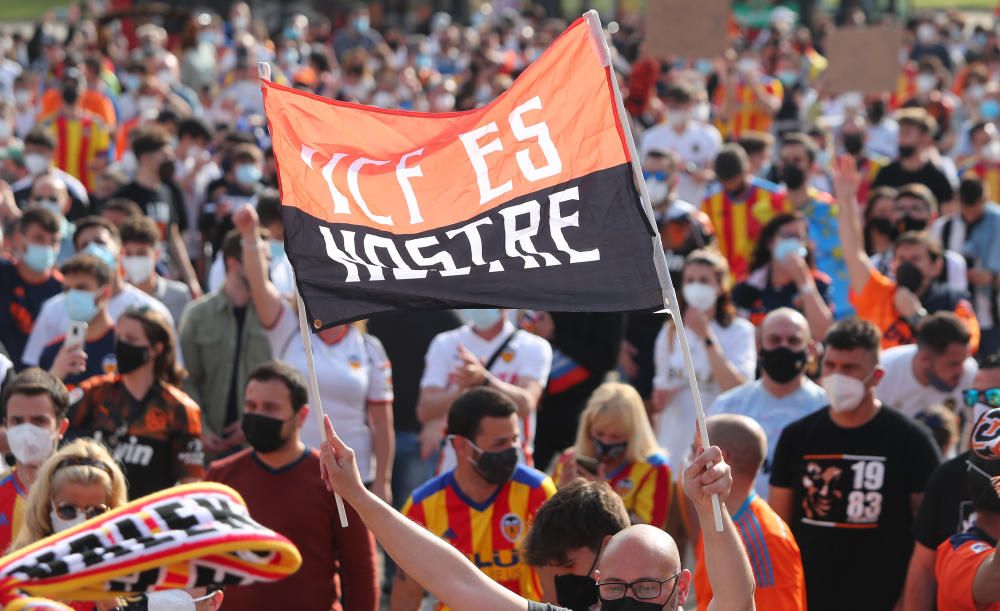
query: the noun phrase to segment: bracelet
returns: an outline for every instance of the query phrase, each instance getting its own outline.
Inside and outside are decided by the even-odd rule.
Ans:
[[[808,283],[798,287],[800,295],[805,296],[810,294],[816,291],[816,286],[812,283]]]

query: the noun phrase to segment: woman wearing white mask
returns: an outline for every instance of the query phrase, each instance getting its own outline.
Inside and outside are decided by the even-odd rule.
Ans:
[[[682,274],[683,287],[679,299],[704,409],[708,411],[717,396],[723,392],[753,379],[756,363],[756,351],[753,325],[735,315],[730,294],[730,271],[725,259],[713,251],[697,250],[688,255]],[[681,473],[692,442],[696,421],[695,408],[689,385],[687,371],[673,321],[668,321],[658,335],[654,350],[655,367],[653,408],[658,415],[658,439],[661,447],[668,451],[672,472]]]
[[[831,278],[816,270],[808,240],[806,219],[800,211],[775,216],[762,230],[751,257],[749,276],[732,289],[732,300],[739,315],[758,325],[769,312],[781,307],[789,307],[802,313],[809,323],[813,337],[823,337],[833,322],[830,288]]]

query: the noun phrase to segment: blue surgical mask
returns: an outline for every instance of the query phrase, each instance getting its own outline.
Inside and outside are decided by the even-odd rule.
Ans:
[[[69,289],[66,298],[66,307],[68,316],[72,321],[81,322],[89,322],[95,318],[99,312],[96,302],[96,291],[89,291],[74,289]]]
[[[703,75],[711,75],[714,71],[714,66],[712,60],[706,59],[700,59],[695,62],[694,67],[695,71]]]
[[[791,70],[785,70],[778,72],[777,77],[784,87],[790,87],[797,83],[799,79],[799,75],[797,71]]]
[[[100,260],[114,271],[117,269],[117,257],[105,246],[95,242],[92,242],[84,248],[82,252],[94,256]]]
[[[354,24],[355,28],[359,33],[363,33],[367,32],[370,26],[370,18],[367,16],[360,16],[355,19]]]
[[[499,309],[462,309],[460,312],[463,319],[471,323],[474,328],[482,330],[491,328],[500,321],[502,314]]]
[[[991,121],[1000,118],[1000,101],[993,99],[986,99],[980,105],[980,115],[983,120]]]
[[[779,261],[786,260],[789,256],[794,254],[804,258],[807,252],[801,241],[795,238],[781,238],[776,242],[773,254],[773,259]]]
[[[57,257],[55,249],[52,247],[33,243],[29,243],[26,248],[22,260],[29,268],[38,273],[46,272],[54,266]]]
[[[245,186],[251,186],[259,182],[261,179],[262,174],[260,169],[254,164],[242,164],[237,166],[234,171],[234,176],[237,182]]]
[[[269,240],[269,244],[272,262],[285,257],[286,254],[284,242],[281,240],[273,240]]]

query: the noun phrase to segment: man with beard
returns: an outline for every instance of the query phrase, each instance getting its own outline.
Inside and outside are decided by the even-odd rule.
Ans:
[[[846,319],[835,324],[826,335],[821,381],[829,399],[829,405],[787,426],[778,441],[771,477],[770,506],[790,525],[801,550],[810,610],[831,611],[843,608],[843,586],[848,582],[863,597],[856,606],[871,611],[889,611],[898,603],[913,542],[912,526],[928,478],[941,457],[928,429],[892,409],[884,409],[875,396],[875,388],[885,373],[879,364],[881,338],[878,329],[866,320]]]

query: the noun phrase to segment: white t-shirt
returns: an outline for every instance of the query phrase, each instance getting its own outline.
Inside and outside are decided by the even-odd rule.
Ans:
[[[720,133],[714,126],[694,121],[688,121],[684,131],[678,134],[668,123],[661,123],[647,130],[641,140],[640,155],[643,159],[651,149],[672,151],[680,157],[681,167],[677,169],[679,178],[676,197],[689,202],[699,203],[703,200],[707,183],[697,183],[688,173],[681,171],[686,164],[694,164],[700,169],[710,168],[722,144]]]
[[[791,423],[810,414],[829,403],[825,390],[805,376],[799,389],[781,398],[774,397],[763,385],[760,379],[729,390],[719,396],[707,413],[711,415],[727,413],[745,415],[757,421],[763,429],[767,437],[768,451],[767,457],[755,482],[755,490],[762,498],[767,499],[770,487],[770,476],[775,450],[782,430]]]
[[[655,371],[653,383],[655,389],[669,390],[679,389],[673,400],[660,414],[657,428],[659,445],[668,451],[671,469],[676,474],[683,474],[683,464],[694,438],[696,425],[696,412],[689,384],[687,370],[677,339],[672,330],[668,339],[667,325],[663,325],[656,339],[654,349],[654,359]],[[753,379],[756,367],[755,327],[743,318],[734,318],[729,327],[722,327],[713,319],[709,323],[722,351],[741,374],[748,379]],[[688,341],[704,409],[707,414],[721,390],[714,378],[704,341],[686,328]]]
[[[965,409],[962,397],[962,391],[970,387],[978,369],[976,361],[971,357],[966,359],[962,377],[957,387],[952,392],[944,392],[936,389],[932,386],[921,384],[914,376],[912,362],[919,348],[914,344],[892,347],[882,353],[881,364],[885,371],[884,376],[876,387],[876,397],[886,405],[912,417],[934,404],[944,404],[957,413]]]
[[[65,304],[65,293],[60,293],[46,300],[41,309],[29,336],[22,358],[26,365],[37,366],[42,352],[52,341],[65,334],[70,323]],[[108,303],[108,314],[114,322],[127,308],[147,306],[163,314],[174,329],[175,323],[168,309],[159,300],[126,282],[122,291],[111,297]]]
[[[419,386],[446,389],[452,386],[450,375],[454,368],[461,362],[458,355],[458,345],[462,345],[485,364],[516,329],[510,321],[505,321],[501,333],[491,340],[486,340],[476,334],[468,324],[439,334],[432,340],[425,357],[425,369]],[[550,371],[552,358],[552,348],[546,340],[525,331],[518,331],[516,336],[511,339],[490,369],[490,373],[501,381],[513,384],[525,380],[534,380],[545,386]],[[533,443],[535,432],[535,415],[533,411],[528,418],[520,420],[524,452],[529,456],[533,451]],[[439,469],[440,473],[453,468],[455,464],[454,452],[449,443],[445,447]]]
[[[317,336],[313,335],[311,343],[323,411],[328,414],[339,436],[355,451],[358,467],[364,481],[371,481],[375,474],[375,462],[373,458],[373,434],[368,425],[368,403],[393,402],[391,365],[379,339],[362,333],[351,325],[346,336],[336,344],[328,345]],[[308,371],[299,331],[298,318],[290,307],[282,301],[283,309],[276,323],[267,333],[274,358],[286,362],[308,377]],[[322,435],[315,413],[310,413],[300,433],[303,443],[314,448],[321,447]]]

